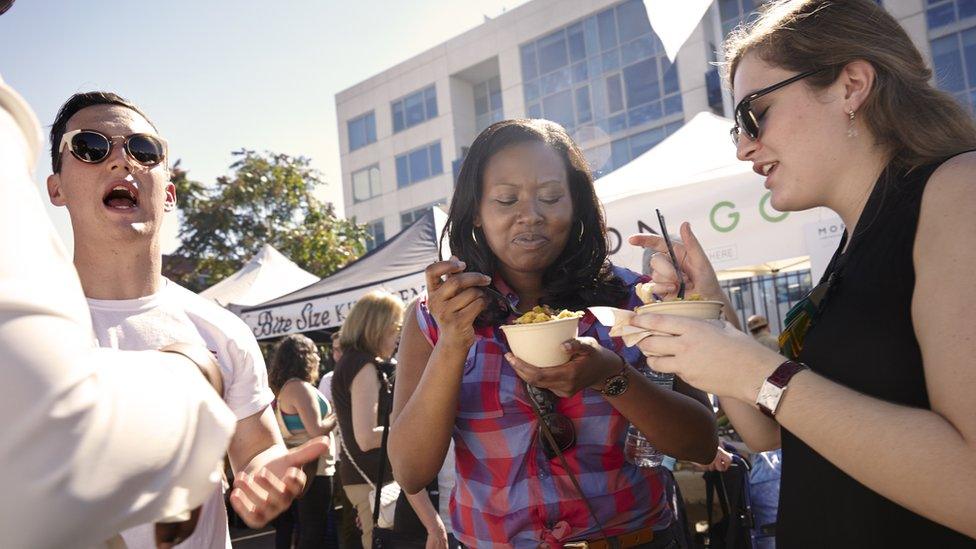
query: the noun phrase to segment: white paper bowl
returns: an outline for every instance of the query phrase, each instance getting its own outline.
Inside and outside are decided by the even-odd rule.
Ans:
[[[637,308],[635,312],[639,314],[650,313],[685,317],[709,320],[721,318],[723,303],[719,301],[668,301],[646,304]],[[652,337],[671,337],[671,334],[652,332]],[[646,356],[656,357],[660,355],[644,352]]]
[[[723,303],[719,301],[666,301],[646,304],[637,308],[635,313],[640,314],[650,313],[671,315],[702,319],[719,319],[722,313]]]
[[[578,334],[579,317],[553,320],[541,323],[505,325],[501,326],[513,354],[520,359],[537,367],[551,367],[563,364],[569,360],[570,356],[562,347],[563,342],[575,338]]]

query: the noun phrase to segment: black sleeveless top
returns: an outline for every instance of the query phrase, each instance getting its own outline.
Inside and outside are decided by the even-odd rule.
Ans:
[[[356,465],[367,475],[370,483],[376,484],[382,455],[381,448],[376,448],[363,452],[356,441],[353,433],[351,385],[354,379],[364,366],[371,363],[381,368],[380,361],[366,353],[352,350],[344,352],[335,369],[332,384],[332,393],[335,410],[345,450],[338,457],[338,472],[343,485],[349,486],[368,482],[357,472]],[[392,470],[388,459],[384,459],[383,485],[393,481]],[[388,393],[380,390],[379,411],[390,406]],[[355,466],[350,460],[350,455],[355,461]],[[380,425],[379,417],[375,424]]]
[[[848,249],[843,255],[846,234],[820,282],[830,280],[830,286],[804,342],[800,360],[824,377],[872,397],[907,406],[930,409],[919,346],[912,323],[911,306],[915,282],[913,250],[923,192],[929,177],[942,162],[907,171],[890,168],[880,176],[858,221]],[[781,549],[804,548],[937,548],[976,547],[975,541],[891,502],[847,475],[784,428],[782,432],[783,457],[779,513],[777,524],[777,546]],[[923,463],[904,468],[905,481],[912,481],[916,468],[927,466]],[[888,450],[897,454],[898,446]]]

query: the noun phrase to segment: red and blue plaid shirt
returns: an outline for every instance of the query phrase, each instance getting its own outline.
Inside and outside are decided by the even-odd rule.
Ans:
[[[535,547],[546,541],[554,548],[565,541],[599,538],[600,531],[558,459],[548,460],[537,439],[538,422],[523,384],[503,355],[510,349],[497,326],[476,329],[476,341],[470,350],[465,363],[453,436],[456,449],[456,485],[450,501],[454,535],[468,547]],[[657,530],[667,527],[672,520],[665,496],[665,475],[658,469],[639,468],[624,460],[624,446],[629,422],[596,391],[585,389],[574,396],[558,400],[557,410],[575,423],[577,440],[574,448],[563,454],[609,536],[622,534],[650,526]],[[644,358],[637,348],[625,348],[621,340],[608,335],[609,328],[599,324],[589,312],[580,321],[580,335],[596,338],[604,347],[614,350],[633,366],[643,366]],[[424,296],[416,310],[421,329],[433,346],[439,333]],[[621,307],[632,308],[642,304],[632,289],[637,282],[648,280],[627,269],[614,268],[615,273],[631,288],[631,295]],[[516,305],[519,297],[496,276],[494,285]]]

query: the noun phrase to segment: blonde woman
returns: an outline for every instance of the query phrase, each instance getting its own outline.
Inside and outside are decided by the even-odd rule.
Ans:
[[[871,0],[793,1],[772,2],[757,21],[728,39],[726,60],[737,106],[734,133],[739,158],[764,175],[775,209],[794,212],[820,206],[835,210],[845,222],[846,233],[820,284],[791,316],[781,343],[789,361],[731,326],[648,314],[635,319],[636,325],[678,336],[646,338],[641,344],[653,369],[677,374],[692,385],[723,397],[723,409],[752,450],[784,449],[777,535],[777,547],[974,547],[976,534],[976,374],[976,334],[971,319],[971,297],[976,294],[975,216],[976,132],[970,114],[950,96],[932,87],[932,72],[899,23]],[[712,299],[725,299],[703,249],[686,223],[682,228],[683,245],[676,252],[694,291]],[[661,252],[651,259],[657,294],[674,295],[676,277],[673,266]],[[630,242],[665,250],[658,238],[633,236]]]
[[[389,406],[389,402],[380,402],[381,387],[378,366],[388,362],[396,350],[404,312],[404,304],[400,298],[384,291],[373,291],[363,296],[349,312],[341,330],[340,343],[343,355],[336,366],[332,382],[332,393],[342,440],[342,454],[340,458],[339,473],[346,494],[357,510],[361,522],[363,547],[372,547],[372,515],[373,503],[368,496],[372,485],[376,484],[381,456],[380,452],[382,429],[377,420],[380,405]],[[388,459],[383,458],[386,463],[384,483],[392,482],[393,478]],[[366,474],[366,479],[359,471]]]

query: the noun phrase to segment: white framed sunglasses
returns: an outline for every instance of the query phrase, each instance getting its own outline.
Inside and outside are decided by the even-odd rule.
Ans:
[[[165,161],[168,153],[168,144],[165,139],[155,135],[140,133],[136,133],[126,136],[107,136],[95,130],[87,129],[76,129],[64,134],[58,147],[59,155],[63,153],[66,145],[73,156],[80,161],[90,164],[96,164],[102,162],[109,156],[114,145],[117,140],[122,140],[124,151],[133,160],[137,163],[148,168],[154,167]],[[61,166],[61,156],[58,160],[58,171]]]

